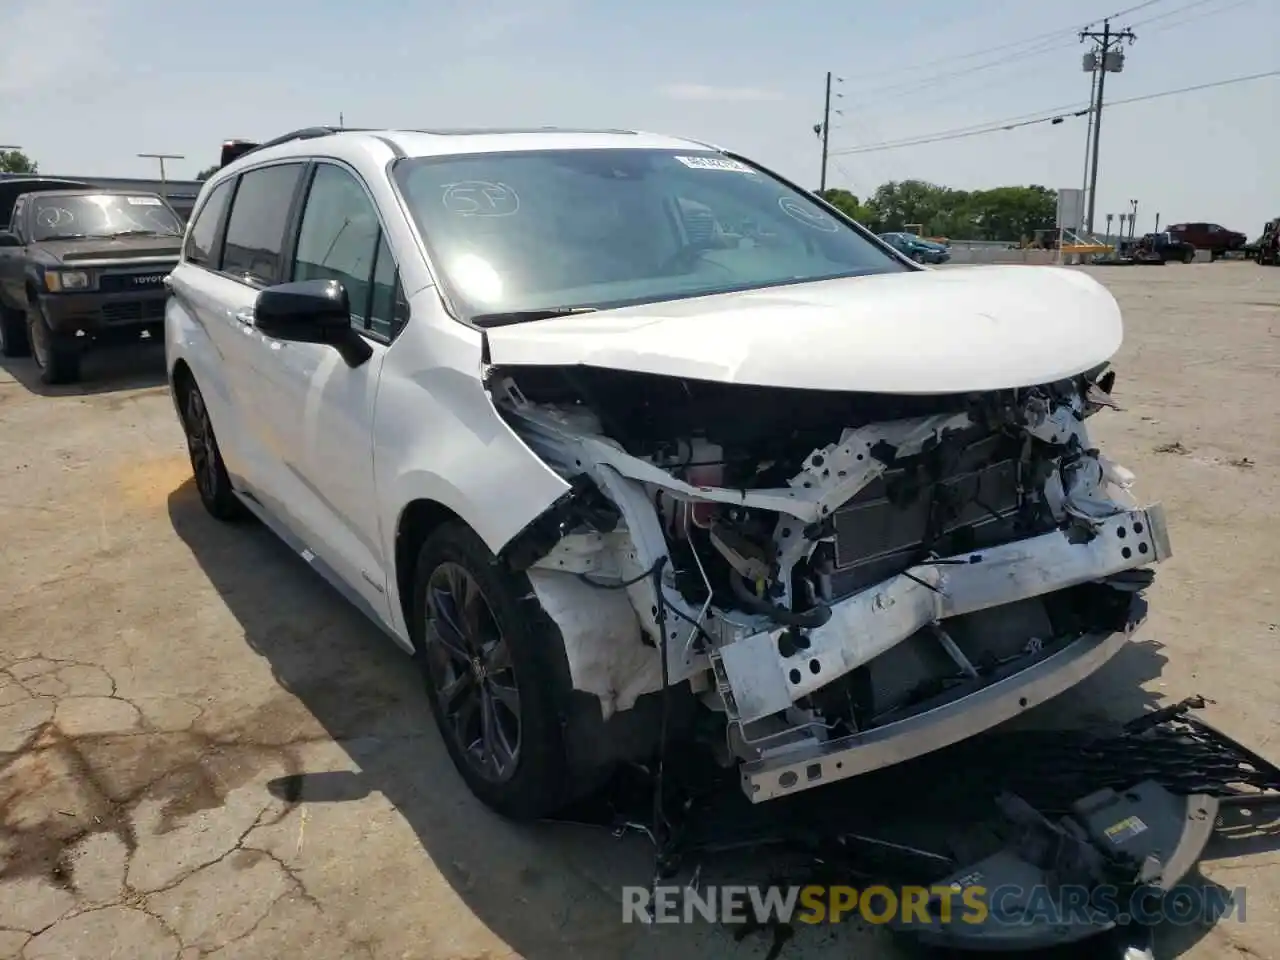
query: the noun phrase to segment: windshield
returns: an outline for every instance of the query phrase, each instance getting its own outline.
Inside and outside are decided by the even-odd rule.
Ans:
[[[181,236],[183,231],[177,216],[158,196],[100,194],[96,195],[51,195],[34,197],[31,221],[35,241],[87,237],[113,237],[125,235],[146,235]]]
[[[467,315],[482,324],[495,315],[554,313],[652,302],[809,281],[907,270],[877,245],[797,191],[757,170],[713,152],[614,149],[513,152],[409,159],[398,163],[394,174],[450,292]]]

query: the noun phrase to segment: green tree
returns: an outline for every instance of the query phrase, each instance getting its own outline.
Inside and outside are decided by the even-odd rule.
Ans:
[[[919,180],[904,180],[879,186],[870,202],[880,214],[880,229],[888,231],[902,231],[909,225],[919,225],[925,233],[936,235],[946,231],[947,236],[963,233],[967,193]]]
[[[32,160],[25,154],[19,150],[11,150],[7,151],[0,151],[0,173],[19,173],[34,174],[38,172],[38,164]]]
[[[856,218],[880,231],[900,231],[916,225],[927,235],[959,240],[999,240],[1014,241],[1035,235],[1035,230],[1053,226],[1056,216],[1056,193],[1039,185],[1002,187],[975,191],[958,190],[921,180],[904,180],[882,184],[867,202],[860,204],[851,193],[837,188],[827,191],[829,201],[838,206],[851,202],[864,212]]]
[[[818,193],[823,199],[846,215],[865,226],[874,228],[874,223],[877,218],[875,209],[861,203],[856,195],[847,190],[840,188],[829,188]]]
[[[1052,228],[1056,221],[1057,193],[1040,185],[1003,187],[974,192],[971,196],[971,207],[978,238],[992,240],[1017,240],[1033,237],[1038,229]]]
[[[214,164],[204,169],[197,173],[195,178],[197,181],[201,181],[205,180],[219,169],[218,165]]]

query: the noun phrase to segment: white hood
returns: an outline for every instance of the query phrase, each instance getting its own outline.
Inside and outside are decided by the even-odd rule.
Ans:
[[[1082,272],[1052,267],[990,266],[881,275],[817,282],[638,306],[487,329],[490,360],[495,365],[578,365],[750,385],[905,394],[960,393],[1028,386],[1069,377],[1111,359],[1122,342],[1122,322],[1117,302],[1103,286]]]

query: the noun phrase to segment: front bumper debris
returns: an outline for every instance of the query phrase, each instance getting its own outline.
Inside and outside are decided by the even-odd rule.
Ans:
[[[832,606],[831,620],[808,633],[808,646],[785,657],[779,648],[782,629],[755,634],[724,646],[713,659],[725,698],[735,718],[748,723],[777,712],[889,650],[925,626],[949,618],[1042,595],[1164,560],[1172,554],[1162,505],[1156,504],[1099,521],[1095,536],[1087,542],[1074,542],[1066,531],[1057,531],[954,557],[923,563]]]
[[[1145,601],[1134,596],[1127,630],[1085,635],[1027,665],[1021,661],[1010,666],[1012,671],[972,680],[942,704],[895,722],[812,746],[794,748],[776,756],[769,756],[740,764],[742,789],[755,803],[877,770],[961,742],[1061,694],[1099,669],[1122,649],[1145,619]]]
[[[1114,930],[1130,941],[1143,939],[1165,893],[1182,888],[1214,836],[1228,844],[1233,818],[1280,805],[1280,768],[1190,714],[1207,701],[1194,698],[1141,716],[1110,736],[1072,729],[989,732],[945,750],[821,790],[804,792],[771,804],[751,804],[730,783],[706,780],[704,763],[670,764],[686,776],[660,792],[662,814],[651,828],[643,827],[653,810],[652,780],[618,781],[609,792],[566,816],[568,820],[610,827],[619,837],[629,829],[641,829],[658,843],[658,882],[666,884],[690,867],[695,878],[711,873],[716,855],[753,849],[763,858],[772,850],[802,854],[800,868],[751,865],[751,874],[783,887],[841,884],[938,891],[955,886],[1002,892],[980,923],[956,910],[948,923],[934,901],[926,918],[897,916],[889,929],[927,944],[961,950],[1016,951],[1067,945]],[[1044,908],[1044,902],[1071,907],[1066,916]],[[1127,912],[1139,900],[1151,911],[1141,916]],[[775,944],[791,934],[775,930]]]

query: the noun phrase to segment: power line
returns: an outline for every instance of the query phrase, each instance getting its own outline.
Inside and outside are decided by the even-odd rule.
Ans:
[[[1146,101],[1165,97],[1262,79],[1276,76],[1280,76],[1280,69],[1211,82],[1145,95],[1112,101],[1110,106],[1116,106]]]
[[[1021,119],[1034,116],[1027,114],[978,125],[893,141],[888,141],[851,148],[830,151],[831,156],[845,156],[941,142],[1006,131],[1043,123],[1061,122],[1065,119],[1090,115],[1088,106],[1066,112],[1064,108],[1050,108],[1040,111],[1031,119]],[[1280,75],[1280,69],[1263,72],[1113,101],[1108,105],[1113,107],[1263,79]]]
[[[1080,31],[1091,27],[1107,18],[1098,18],[1086,23],[1077,23],[996,46],[988,46],[971,52],[946,56],[914,65],[913,69],[925,68],[941,64],[967,60],[1017,48],[1029,44],[1054,38],[1065,40],[1064,35],[1073,35]],[[1142,0],[1144,1],[1108,15],[1110,19],[1126,16],[1166,0]],[[883,72],[870,72],[861,74],[844,74],[846,79],[853,80],[881,76]]]
[[[940,142],[1013,129],[1031,125],[1064,119],[1069,116],[1087,115],[1090,111],[1088,106],[1081,107],[1077,104],[1066,106],[994,121],[897,140],[887,141],[831,151],[831,156],[844,156]]]
[[[1203,10],[1190,16],[1175,20],[1168,23],[1161,23],[1150,30],[1144,31],[1144,36],[1148,36],[1168,30],[1210,15],[1220,15],[1247,4],[1256,2],[1256,0],[1238,0],[1234,3],[1230,3],[1225,6]]]
[[[951,82],[956,78],[983,70],[1057,53],[1065,46],[1056,41],[1046,46],[1042,45],[989,64],[982,64],[939,77],[933,77],[872,89],[878,92],[874,98],[862,101],[858,108],[865,114],[874,114],[885,107],[927,92],[931,103],[945,102],[960,97],[970,97],[976,91],[1009,82],[1007,77],[993,76],[978,86]],[[1257,0],[1236,0],[1224,6],[1212,7],[1168,22],[1162,21],[1150,29],[1143,31],[1145,37],[1179,27],[1207,16],[1226,13]],[[1197,0],[1197,2],[1178,7],[1162,16],[1172,15],[1216,0]],[[947,89],[940,94],[936,88],[943,80],[947,80]],[[1096,97],[1096,71],[1094,77],[1094,92],[1090,98]],[[835,123],[833,129],[840,130],[840,123]]]
[[[1216,0],[1192,0],[1194,1],[1137,21],[1132,23],[1130,27],[1135,27],[1159,21],[1168,17],[1192,8],[1201,7],[1208,3],[1216,2]]]
[[[859,96],[886,93],[907,93],[931,87],[939,82],[969,75],[1059,50],[1065,45],[1060,37],[1047,44],[1043,43],[1033,48],[1014,54],[997,58],[959,70],[930,75],[902,82],[866,88],[859,91]]]
[[[1064,29],[938,61],[970,59],[1003,50],[1020,47],[1039,41],[1036,45],[1012,54],[960,69],[863,89],[859,95],[875,95],[876,106],[881,106],[885,101],[894,102],[920,92],[933,91],[937,84],[1026,60],[1056,53],[1069,45]],[[1157,27],[1157,32],[1173,28],[1215,13],[1223,13],[1257,0],[1238,0],[1223,7],[1211,8]],[[1195,0],[1138,22],[1132,25],[1151,23],[1218,0]],[[1124,16],[1165,0],[1148,0],[1110,15],[1109,20]],[[1086,24],[1081,30],[1087,29],[1093,24]]]

